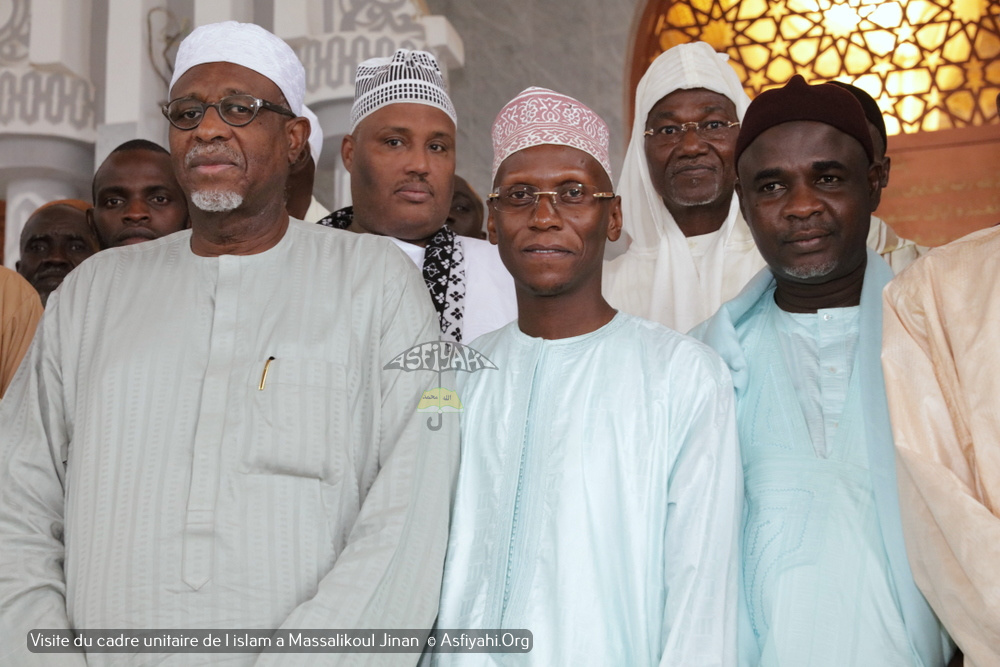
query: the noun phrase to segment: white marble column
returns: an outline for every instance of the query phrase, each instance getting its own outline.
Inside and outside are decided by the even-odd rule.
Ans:
[[[98,126],[94,170],[104,160],[108,153],[123,142],[137,138],[144,138],[166,146],[167,124],[160,111],[160,103],[167,99],[167,85],[150,62],[148,53],[147,14],[161,3],[156,0],[107,0],[107,39],[105,47],[104,67],[106,84],[100,92],[104,99],[104,117]],[[152,51],[156,55],[164,48],[159,33],[153,35]],[[159,65],[166,72],[165,62]]]
[[[281,0],[275,3],[273,14],[273,33],[295,46],[298,40],[313,33],[322,32],[322,4],[315,0]]]
[[[194,0],[194,27],[223,21],[232,20],[243,22],[253,22],[253,0]]]
[[[31,15],[39,20],[31,21],[29,59],[33,67],[49,71],[63,71],[85,79],[90,79],[90,32],[79,27],[89,25],[92,9],[91,0],[31,0]]]

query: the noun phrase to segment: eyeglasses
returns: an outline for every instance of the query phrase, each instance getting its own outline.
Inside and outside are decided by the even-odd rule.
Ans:
[[[208,108],[215,108],[223,121],[231,126],[241,127],[253,122],[261,108],[294,118],[296,114],[281,106],[250,95],[230,95],[213,104],[209,104],[190,97],[176,99],[161,107],[162,113],[175,128],[182,130],[193,130],[201,124]]]
[[[663,146],[671,146],[681,142],[689,130],[694,130],[703,140],[711,142],[717,141],[727,138],[728,130],[735,127],[739,127],[740,122],[736,121],[729,122],[717,120],[708,120],[700,122],[687,122],[675,125],[666,125],[645,130],[644,135],[655,144]]]
[[[540,196],[550,196],[553,207],[570,214],[579,212],[597,205],[603,200],[611,199],[616,196],[614,192],[599,192],[596,187],[577,183],[567,183],[552,191],[541,191],[538,187],[521,184],[501,187],[495,192],[488,195],[488,200],[492,202],[498,211],[527,214],[536,210]]]

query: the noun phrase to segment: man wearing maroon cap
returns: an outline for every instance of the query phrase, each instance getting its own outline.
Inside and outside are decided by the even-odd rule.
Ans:
[[[944,665],[954,648],[912,578],[903,541],[896,485],[893,443],[880,364],[882,289],[893,276],[887,264],[865,245],[871,213],[877,205],[881,171],[861,107],[849,92],[831,85],[810,86],[798,75],[784,88],[763,93],[749,106],[736,145],[737,195],[757,246],[768,266],[694,333],[721,353],[733,373],[746,494],[740,649],[742,665]]]

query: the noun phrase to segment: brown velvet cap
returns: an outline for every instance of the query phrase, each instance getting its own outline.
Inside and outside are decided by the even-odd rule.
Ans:
[[[799,121],[814,121],[830,125],[859,141],[870,161],[874,158],[873,146],[862,106],[852,94],[842,88],[830,84],[808,85],[801,75],[796,75],[782,88],[765,91],[752,101],[744,117],[736,143],[735,158],[737,164],[745,149],[761,134],[772,127],[788,122]]]

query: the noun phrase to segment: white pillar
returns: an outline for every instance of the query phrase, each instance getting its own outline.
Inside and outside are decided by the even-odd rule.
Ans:
[[[452,69],[459,69],[463,67],[465,58],[463,41],[454,27],[444,16],[433,15],[431,16],[421,16],[417,19],[424,27],[425,31],[426,49],[433,53],[438,61],[447,81],[447,72]]]
[[[29,216],[40,206],[51,201],[79,197],[75,187],[67,182],[54,179],[36,178],[11,180],[8,184],[6,194],[7,207],[6,212],[5,252],[4,265],[12,269],[19,258],[20,240],[21,232]]]
[[[29,43],[29,61],[32,66],[42,71],[63,71],[90,80],[90,30],[81,30],[81,26],[89,26],[91,14],[91,0],[31,0],[31,17],[42,20],[31,20]]]
[[[253,22],[253,0],[194,0],[194,23],[195,27],[228,20],[233,20],[241,22]]]
[[[309,0],[280,0],[280,2],[275,2],[273,14],[274,33],[294,46],[298,40],[313,33],[322,32],[323,19],[322,12],[322,3]]]
[[[104,97],[105,105],[103,122],[109,124],[136,122],[143,113],[144,105],[150,104],[150,100],[142,95],[143,65],[148,61],[145,45],[145,2],[133,0],[108,0],[107,56],[105,63],[105,79],[109,84],[105,86]]]
[[[149,61],[147,43],[146,13],[155,6],[156,0],[107,0],[107,40],[105,63],[104,110],[103,122],[99,125],[94,165],[95,169],[116,146],[129,139],[144,138],[165,145],[166,123],[159,110],[159,103],[167,98],[166,86]],[[158,41],[154,46],[154,54],[160,47]]]

